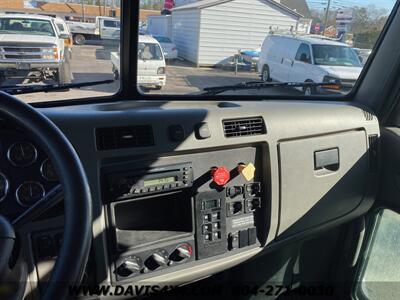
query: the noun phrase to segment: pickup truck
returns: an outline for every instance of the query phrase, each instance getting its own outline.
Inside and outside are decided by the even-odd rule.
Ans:
[[[54,79],[57,83],[62,84],[70,82],[71,76],[69,71],[69,57],[64,40],[70,37],[60,32],[56,24],[56,18],[46,16],[30,14],[5,14],[0,16],[0,84],[11,77],[21,77],[25,79],[30,79],[36,82],[49,79]]]
[[[95,23],[68,21],[66,22],[73,37],[73,40],[76,45],[81,45],[85,44],[86,40],[97,39],[103,39],[116,40],[120,39],[120,20],[115,18],[98,16],[95,21]]]

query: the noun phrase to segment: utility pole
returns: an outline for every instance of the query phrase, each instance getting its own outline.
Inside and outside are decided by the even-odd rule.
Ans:
[[[101,0],[97,0],[97,2],[99,9],[99,15],[102,16],[101,4]]]
[[[85,13],[84,0],[81,0],[81,4],[82,16],[82,21],[85,22]]]
[[[328,21],[329,13],[331,2],[331,0],[328,0],[326,11],[324,24],[324,28],[322,36],[323,35],[325,35],[325,33],[327,26]]]

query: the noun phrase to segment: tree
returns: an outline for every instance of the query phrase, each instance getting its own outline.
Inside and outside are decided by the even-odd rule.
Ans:
[[[388,13],[386,9],[381,9],[377,8],[373,5],[369,5],[368,7],[354,7],[353,12],[353,21],[352,25],[351,30],[354,36],[354,43],[355,47],[362,48],[372,48],[376,42],[386,23],[388,17]]]
[[[140,8],[143,9],[157,10],[161,10],[163,8],[164,0],[140,0]]]
[[[365,7],[356,6],[351,8],[353,12],[353,19],[349,33],[353,34],[353,38],[354,46],[358,48],[366,48],[371,49],[376,42],[386,23],[388,16],[388,12],[386,9],[378,8],[374,5],[364,6]],[[320,23],[324,19],[325,11],[323,10],[312,10],[313,25]],[[336,17],[337,11],[333,10],[329,13],[327,26],[336,26]]]

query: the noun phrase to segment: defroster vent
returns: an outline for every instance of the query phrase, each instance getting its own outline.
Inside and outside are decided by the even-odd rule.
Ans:
[[[266,129],[264,121],[262,117],[252,117],[254,118],[232,119],[223,121],[223,125],[225,137],[235,137],[248,136],[264,134],[266,133]]]
[[[108,128],[100,128],[96,129],[96,142],[98,150],[109,150],[127,148],[154,146],[154,139],[152,127],[149,125],[141,125],[139,126],[116,127]]]

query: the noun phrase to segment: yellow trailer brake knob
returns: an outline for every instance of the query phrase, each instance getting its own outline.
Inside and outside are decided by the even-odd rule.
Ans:
[[[239,164],[238,167],[238,171],[247,181],[251,181],[254,177],[256,168],[255,167],[253,163],[250,163],[246,165],[244,164]]]

